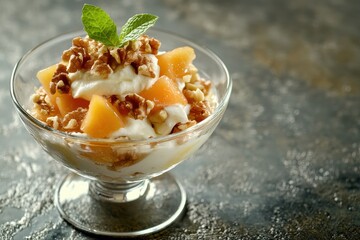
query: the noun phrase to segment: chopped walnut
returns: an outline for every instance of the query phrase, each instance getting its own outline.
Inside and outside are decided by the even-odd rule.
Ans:
[[[202,79],[199,79],[197,83],[197,84],[204,94],[206,97],[210,91],[211,87],[211,81],[206,80]]]
[[[185,89],[192,90],[194,90],[199,89],[203,91],[204,95],[207,95],[209,91],[211,86],[211,82],[210,81],[206,81],[202,79],[197,79],[196,81],[192,80],[189,81],[191,82],[186,82],[185,85]]]
[[[184,75],[182,78],[183,82],[186,83],[190,82],[192,77],[192,75],[186,74],[188,75]]]
[[[124,101],[119,100],[115,95],[111,99],[112,103],[118,108],[120,113],[124,115],[127,115],[134,118],[135,119],[143,119],[147,117],[147,116],[153,108],[155,103],[142,97],[135,93],[134,94],[130,94],[126,96]]]
[[[139,50],[141,46],[141,42],[137,40],[134,40],[129,42],[130,46],[130,49],[134,51],[138,51]]]
[[[58,63],[57,68],[51,80],[50,85],[50,90],[51,94],[55,94],[57,90],[58,91],[61,93],[69,93],[70,89],[70,79],[69,79],[67,70],[65,65],[61,64],[59,64]]]
[[[48,117],[53,115],[55,111],[54,107],[51,105],[50,100],[45,91],[43,88],[39,88],[31,97],[31,99],[35,106],[34,107],[34,108],[36,115],[40,114],[39,119],[44,120]]]
[[[72,40],[72,44],[77,47],[79,47],[87,49],[89,48],[89,43],[88,38],[85,38],[77,37]]]
[[[182,131],[195,125],[196,125],[196,121],[194,120],[190,120],[192,121],[189,121],[185,123],[177,123],[174,127],[171,133],[176,133]]]
[[[109,170],[117,171],[122,168],[131,166],[131,165],[135,164],[140,161],[146,157],[148,153],[139,151],[125,149],[122,147],[117,148],[115,147],[113,148],[106,144],[95,144],[93,145],[82,145],[83,151],[81,151],[81,155],[85,158],[95,162],[98,164],[107,166]]]
[[[193,91],[197,89],[198,89],[198,85],[197,87],[194,83],[189,82],[185,84],[185,89]]]
[[[132,41],[123,47],[119,48],[110,49],[110,54],[117,64],[126,66],[130,65],[134,67],[136,73],[149,77],[154,78],[156,74],[154,70],[151,66],[152,61],[150,57],[143,53],[148,53],[157,54],[161,43],[157,40],[149,37],[143,34],[138,40]]]
[[[188,116],[190,120],[195,120],[196,122],[200,122],[207,118],[211,114],[211,110],[209,105],[207,101],[205,100],[206,101],[195,102],[192,104],[191,104],[189,116]]]
[[[191,74],[185,75],[182,79],[182,80],[185,84],[183,91],[183,93],[189,103],[191,104],[195,102],[199,102],[204,101],[210,90],[211,86],[211,82],[200,78],[197,73],[197,69],[195,67],[191,67],[192,71]]]
[[[151,53],[156,55],[158,53],[158,49],[159,49],[161,44],[160,41],[154,38],[150,38],[146,35],[142,35],[138,40],[141,43],[139,48],[140,48],[141,51],[147,53]]]
[[[91,68],[91,72],[95,75],[97,75],[105,79],[108,75],[112,73],[113,71],[110,65],[105,62],[100,60],[96,60],[92,66]]]
[[[62,59],[65,62],[67,62],[67,70],[69,73],[73,73],[83,69],[86,70],[90,70],[97,75],[103,78],[105,78],[113,71],[109,63],[110,54],[108,48],[102,44],[87,37],[83,38],[78,37],[73,39],[73,46],[69,49],[63,52]]]
[[[78,122],[74,119],[70,119],[70,120],[67,125],[66,124],[63,128],[66,130],[72,130],[78,127],[79,126]]]
[[[192,90],[184,89],[183,92],[184,95],[188,101],[190,103],[203,101],[205,97],[204,98],[204,94],[198,87],[196,90]]]
[[[119,98],[121,97],[116,95],[111,95],[109,99],[112,105],[116,107],[119,110],[120,114],[127,116],[131,110],[132,108],[131,103],[123,101]]]
[[[144,64],[143,64],[138,67],[138,74],[142,74],[141,75],[149,77],[154,78],[156,75],[153,68],[152,69],[152,65],[148,62]]]
[[[191,64],[186,75],[183,76],[181,80],[185,85],[183,91],[183,93],[187,99],[189,103],[201,101],[203,101],[208,94],[209,94],[211,86],[211,82],[203,79],[199,76],[197,68],[193,65]]]
[[[51,127],[55,129],[56,130],[60,129],[61,125],[60,120],[58,116],[51,116],[53,117],[48,117],[46,120],[46,124]]]
[[[63,117],[62,121],[62,125],[64,130],[69,130],[77,132],[81,132],[80,127],[84,118],[87,112],[87,109],[85,108],[79,108],[75,110],[68,113]]]
[[[84,64],[89,58],[89,56],[85,48],[79,47],[74,47],[76,46],[72,47],[68,50],[63,53],[63,57],[62,58],[63,60],[67,60],[69,62],[66,69],[69,73],[73,73],[82,68]]]
[[[134,68],[136,73],[149,77],[154,78],[156,75],[154,70],[151,65],[152,61],[150,57],[146,55],[139,54],[134,53],[134,54],[130,56],[133,58],[131,64]]]
[[[128,167],[138,162],[143,159],[146,155],[145,153],[141,153],[134,151],[126,151],[128,152],[119,153],[121,152],[115,154],[116,161],[112,163],[111,164],[108,168],[111,170],[118,170],[125,167]]]
[[[163,109],[162,109],[158,111],[156,111],[154,112],[149,114],[148,117],[149,121],[152,123],[162,123],[166,120],[168,116],[167,112]]]
[[[151,65],[152,61],[150,57],[146,55],[136,54],[133,55],[134,58],[132,63],[131,64],[134,68],[137,73],[148,77],[155,77],[155,72]]]
[[[195,81],[199,78],[198,72],[198,69],[192,64],[189,65],[191,66],[189,66],[187,74],[191,75],[193,77],[191,78],[194,82]]]

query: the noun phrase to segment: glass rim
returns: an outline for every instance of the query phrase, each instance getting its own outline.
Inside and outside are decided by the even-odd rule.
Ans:
[[[80,36],[85,34],[84,30],[75,31],[59,34],[44,41],[31,49],[22,56],[15,65],[12,72],[10,82],[10,93],[12,100],[20,114],[26,118],[32,124],[50,133],[69,140],[84,142],[100,143],[142,144],[146,144],[160,142],[165,142],[187,136],[191,132],[200,130],[219,118],[225,110],[230,97],[232,86],[232,81],[227,68],[223,62],[213,51],[206,47],[198,45],[198,44],[188,39],[174,33],[156,28],[153,28],[148,31],[157,32],[168,35],[181,41],[195,48],[196,51],[200,51],[212,59],[222,69],[226,82],[226,89],[224,94],[220,99],[213,113],[208,117],[202,121],[191,127],[179,132],[170,134],[164,136],[160,136],[144,139],[135,139],[137,140],[118,138],[94,138],[87,136],[79,135],[75,135],[52,128],[34,117],[19,103],[15,90],[14,82],[20,66],[32,53],[43,47],[54,42],[67,38],[71,39],[76,36]]]

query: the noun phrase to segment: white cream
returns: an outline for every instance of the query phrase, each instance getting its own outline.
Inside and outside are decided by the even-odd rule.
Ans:
[[[176,83],[177,82],[178,89],[181,91],[183,91],[183,90],[185,87],[185,82],[180,79],[181,80],[177,79]]]
[[[168,116],[164,122],[160,124],[154,124],[154,127],[158,135],[169,135],[175,125],[180,122],[181,123],[185,123],[189,120],[187,116],[189,112],[189,105],[184,106],[184,105],[179,104],[175,104],[175,105],[168,106],[163,109],[167,112],[167,116]]]
[[[152,137],[161,136],[170,134],[174,126],[178,123],[185,123],[188,121],[189,105],[184,106],[184,105],[179,104],[168,106],[163,109],[167,112],[167,119],[162,123],[157,124],[155,123],[153,128],[150,122],[146,119],[142,120],[130,118],[127,118],[126,125],[125,127],[121,128],[113,133],[108,138],[115,138],[123,136],[126,136],[133,140],[146,139]]]
[[[114,138],[124,136],[126,136],[133,140],[145,139],[156,136],[156,134],[151,124],[147,119],[142,120],[130,118],[127,118],[126,125],[125,127],[121,128],[113,133],[111,134],[110,138]]]
[[[153,68],[155,73],[155,78],[145,76],[140,74],[136,74],[134,68],[129,65],[125,67],[118,67],[113,73],[109,74],[108,79],[100,79],[96,76],[89,72],[83,72],[79,71],[74,73],[70,73],[69,76],[72,82],[71,84],[72,94],[74,98],[82,98],[90,100],[92,95],[96,94],[99,95],[115,95],[122,96],[126,95],[130,93],[137,93],[152,86],[158,78],[160,69],[157,63],[157,58],[151,54],[147,54],[151,59],[152,70]]]

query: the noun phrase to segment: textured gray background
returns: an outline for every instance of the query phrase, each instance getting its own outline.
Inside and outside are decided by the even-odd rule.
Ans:
[[[205,146],[193,157],[172,171],[183,182],[188,194],[187,213],[177,224],[149,238],[189,239],[360,239],[360,16],[360,2],[356,0],[351,1],[329,0],[274,1],[214,0],[124,0],[120,1],[87,1],[105,8],[119,24],[135,13],[148,12],[161,16],[156,27],[176,32],[210,48],[222,58],[228,67],[234,83],[231,101],[223,121]],[[9,95],[9,81],[12,68],[18,59],[28,50],[43,41],[60,33],[81,29],[80,15],[83,1],[67,0],[0,0],[0,207],[0,239],[96,239],[74,229],[60,218],[53,204],[54,188],[60,177],[68,171],[50,159],[36,144],[23,127],[16,114]]]

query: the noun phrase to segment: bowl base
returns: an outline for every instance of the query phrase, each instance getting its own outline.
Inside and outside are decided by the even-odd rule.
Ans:
[[[186,194],[183,188],[172,175],[166,173],[151,180],[144,195],[140,198],[136,200],[124,203],[119,203],[107,201],[102,201],[94,199],[89,191],[89,186],[92,180],[87,179],[72,172],[62,180],[56,191],[55,198],[55,204],[61,215],[64,219],[78,229],[94,234],[98,235],[127,237],[147,235],[161,230],[168,226],[180,217],[185,207],[186,199]]]

